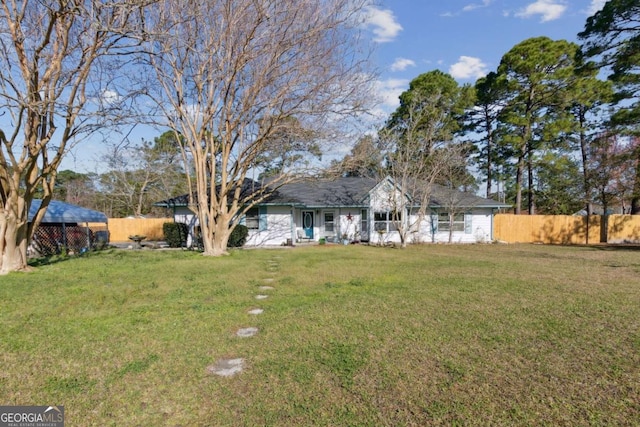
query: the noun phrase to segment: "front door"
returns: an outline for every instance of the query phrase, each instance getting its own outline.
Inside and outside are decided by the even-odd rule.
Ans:
[[[314,211],[302,211],[302,222],[303,230],[305,238],[312,239],[314,238]]]

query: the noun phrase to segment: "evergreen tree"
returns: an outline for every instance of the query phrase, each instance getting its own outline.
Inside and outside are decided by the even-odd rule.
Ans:
[[[575,77],[575,56],[578,49],[577,45],[563,40],[554,41],[546,37],[539,37],[526,40],[515,46],[503,56],[498,71],[498,78],[503,80],[504,92],[500,101],[503,105],[499,117],[499,125],[502,136],[501,143],[506,144],[515,156],[515,212],[521,214],[523,190],[526,187],[527,204],[529,214],[535,214],[535,164],[536,152],[556,148],[557,135],[568,132],[571,128],[572,121],[567,109],[573,93]]]
[[[617,104],[616,112],[612,117],[612,125],[625,130],[629,133],[637,135],[640,131],[639,121],[640,117],[640,3],[636,0],[608,0],[600,11],[587,19],[584,30],[578,36],[583,40],[582,51],[583,56],[596,59],[599,66],[609,71],[608,78],[613,82],[616,92],[614,100]],[[632,185],[631,214],[640,214],[640,166]],[[634,154],[636,163],[640,165],[640,150],[636,150]]]

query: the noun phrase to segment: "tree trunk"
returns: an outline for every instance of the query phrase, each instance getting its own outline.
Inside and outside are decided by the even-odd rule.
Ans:
[[[586,244],[589,244],[590,240],[590,223],[592,211],[591,196],[591,188],[590,169],[587,142],[587,138],[584,130],[586,121],[585,113],[582,108],[579,113],[580,132],[579,136],[582,165],[582,170],[583,186],[586,214],[586,225],[585,236]]]
[[[586,120],[584,111],[581,110],[579,114],[579,122],[581,130],[579,136],[581,157],[582,161],[582,168],[583,188],[585,199],[585,206],[587,215],[591,215],[592,211],[591,200],[591,188],[590,169],[587,137],[584,131]]]
[[[600,220],[601,221],[600,226],[600,243],[608,243],[608,222],[609,216],[606,212],[601,215]]]
[[[528,215],[535,215],[535,196],[533,164],[533,149],[530,141],[527,145],[527,160],[528,182]]]
[[[1,254],[0,263],[0,276],[11,272],[23,270],[27,268],[27,226],[26,219],[20,220],[16,217],[15,212],[5,212],[0,215],[0,248]]]
[[[487,160],[488,164],[487,165],[487,181],[486,194],[486,198],[489,199],[492,197],[492,183],[493,177],[492,170],[493,166],[492,165],[491,154],[489,154]]]
[[[632,194],[631,199],[631,215],[640,215],[640,148],[636,148],[634,153],[636,158],[635,159],[636,165],[635,172],[635,176]]]
[[[517,164],[516,177],[516,185],[515,208],[515,214],[517,215],[521,214],[522,200],[522,186],[524,167],[524,157],[525,156],[521,155],[518,160]]]
[[[210,241],[208,247],[206,243],[204,252],[203,250],[203,255],[208,256],[220,256],[228,254],[227,250],[227,246],[226,242],[228,241],[228,234],[225,239],[217,238],[211,242]],[[207,239],[203,239],[203,243],[204,241]]]
[[[486,198],[489,199],[492,197],[492,184],[493,176],[492,171],[493,167],[492,163],[493,137],[492,126],[492,122],[490,118],[486,118],[487,142],[487,162],[486,166],[487,170],[487,177]]]
[[[404,249],[405,248],[407,247],[407,236],[409,232],[409,227],[405,227],[403,226],[398,228],[398,232],[400,239],[400,247]]]
[[[201,235],[203,247],[203,255],[208,256],[220,256],[228,254],[227,249],[227,244],[230,236],[229,221],[225,219],[224,215],[211,216],[211,212],[206,212],[200,212],[199,216],[200,220]]]

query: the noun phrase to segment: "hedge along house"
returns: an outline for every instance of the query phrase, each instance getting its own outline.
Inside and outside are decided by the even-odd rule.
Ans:
[[[300,182],[288,184],[279,188],[263,202],[250,209],[240,220],[249,230],[246,246],[271,246],[323,241],[330,242],[359,241],[375,244],[401,241],[395,225],[398,219],[413,224],[417,221],[417,206],[407,208],[407,212],[395,212],[389,202],[395,197],[404,197],[389,177],[379,181],[369,178],[358,178],[354,177]],[[445,242],[466,243],[489,242],[493,240],[493,218],[496,211],[510,206],[492,200],[434,185],[427,215],[411,229],[409,242]],[[198,232],[198,218],[188,207],[188,194],[159,202],[154,205],[172,209],[174,221],[188,225],[187,246],[193,246]]]
[[[101,212],[89,209],[59,201],[52,200],[47,207],[43,218],[35,232],[29,247],[29,252],[44,255],[59,253],[64,249],[78,253],[93,249],[98,245],[107,244],[109,240],[108,231],[108,220],[106,215]],[[33,221],[42,201],[34,198],[29,211],[29,221]],[[105,224],[98,227],[94,224]],[[88,223],[92,224],[90,228]]]

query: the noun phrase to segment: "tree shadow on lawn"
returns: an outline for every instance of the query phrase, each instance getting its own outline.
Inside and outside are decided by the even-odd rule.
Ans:
[[[631,252],[640,251],[640,244],[600,244],[596,245],[577,245],[580,247],[590,248],[595,250],[606,251],[629,251]]]
[[[84,253],[70,255],[68,254],[58,254],[49,256],[41,257],[35,257],[28,260],[28,267],[39,267],[48,265],[52,265],[76,259],[78,258],[90,256],[98,253],[109,254],[115,252],[118,248],[109,248],[95,251],[91,251]]]

